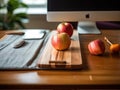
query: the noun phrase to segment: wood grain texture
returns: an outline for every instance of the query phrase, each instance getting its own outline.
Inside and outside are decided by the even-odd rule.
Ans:
[[[34,89],[33,90],[37,89],[42,90],[87,90],[91,89],[100,90],[107,90],[105,89],[112,90],[119,90],[120,88],[120,54],[116,55],[111,55],[109,52],[109,44],[104,41],[104,36],[106,36],[111,42],[116,43],[120,43],[120,30],[116,30],[111,29],[113,30],[101,30],[102,33],[99,35],[79,35],[80,40],[80,44],[82,56],[83,61],[82,59],[83,68],[80,70],[44,70],[38,69],[33,70],[9,71],[0,71],[0,89],[4,89],[8,90],[12,89],[17,90],[21,89],[28,90]],[[105,54],[102,56],[94,56],[90,54],[87,47],[88,43],[92,40],[97,39],[97,38],[102,39],[105,43],[106,47]],[[4,35],[4,32],[0,31],[0,35]],[[46,58],[48,57],[47,55]]]
[[[51,35],[47,43],[46,44],[45,48],[43,52],[43,56],[42,54],[39,61],[38,60],[38,65],[40,68],[44,68],[45,66],[45,68],[58,69],[80,69],[82,65],[82,60],[80,48],[79,39],[77,31],[74,31],[73,36],[71,38],[71,44],[69,48],[69,49],[61,51],[59,51],[53,48],[53,46],[51,44],[51,39],[52,35],[56,34],[56,31],[52,31],[51,34]]]

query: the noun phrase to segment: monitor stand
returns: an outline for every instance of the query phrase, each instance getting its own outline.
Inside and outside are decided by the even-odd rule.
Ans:
[[[101,33],[99,29],[97,27],[95,22],[89,21],[84,21],[82,22],[78,22],[78,24],[77,29],[79,34],[100,34]]]

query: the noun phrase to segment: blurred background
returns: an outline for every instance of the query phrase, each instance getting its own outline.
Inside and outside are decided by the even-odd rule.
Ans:
[[[0,0],[0,30],[8,30],[25,29],[49,29],[51,30],[56,29],[57,25],[61,22],[49,22],[46,20],[47,8],[47,0]],[[120,22],[106,22],[108,23],[104,22],[97,22],[97,24],[98,28],[107,29],[114,29],[112,28],[120,29]],[[72,22],[73,25],[76,30],[77,22]]]
[[[31,29],[55,29],[59,22],[47,22],[46,18],[47,10],[47,0],[0,0],[0,30],[7,29],[20,29],[24,28]],[[22,19],[20,20],[19,21],[19,22],[17,20],[17,24],[21,21],[21,24],[23,24],[23,27],[17,27],[17,28],[14,26],[14,28],[9,28],[10,26],[12,27],[13,25],[9,25],[8,28],[6,23],[9,17],[10,18],[14,17],[13,16],[13,14],[19,14],[17,13],[22,13],[26,14],[26,18],[21,15]],[[4,23],[5,28],[1,28],[3,25]],[[19,3],[22,3],[22,5],[17,4]],[[12,13],[11,17],[10,17],[10,13]],[[13,23],[13,19],[10,23],[11,24],[12,21]],[[16,23],[15,21],[14,19],[14,23]],[[14,11],[11,11],[12,10]],[[10,22],[10,19],[9,20]]]

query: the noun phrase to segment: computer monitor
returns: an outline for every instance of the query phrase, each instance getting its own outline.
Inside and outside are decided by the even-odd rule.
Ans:
[[[120,2],[117,0],[48,0],[47,5],[47,21],[50,22],[78,22],[78,27],[77,29],[80,34],[100,34],[100,32],[96,25],[96,21],[120,21]]]

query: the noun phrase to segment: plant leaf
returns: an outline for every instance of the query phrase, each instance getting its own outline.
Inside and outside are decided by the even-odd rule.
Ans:
[[[0,10],[4,8],[8,9],[7,10],[7,13],[4,15],[0,14],[0,29],[6,30],[11,29],[16,29],[16,27],[19,28],[17,27],[24,28],[25,28],[24,24],[22,23],[24,23],[23,19],[28,19],[27,14],[25,13],[17,13],[15,14],[14,12],[15,10],[21,8],[19,7],[27,8],[28,6],[24,3],[20,1],[22,0],[7,0],[9,1],[5,4],[1,4],[0,2]]]
[[[20,3],[21,7],[28,8],[28,5],[24,3],[20,2],[22,3]]]
[[[13,11],[19,7],[19,0],[9,0],[7,4],[7,8],[8,12],[13,13]]]
[[[15,17],[24,18],[28,18],[26,13],[18,13],[14,15]]]
[[[25,27],[23,23],[21,23],[23,22],[19,20],[15,22],[17,23],[15,24],[18,24],[20,28],[25,29]]]

